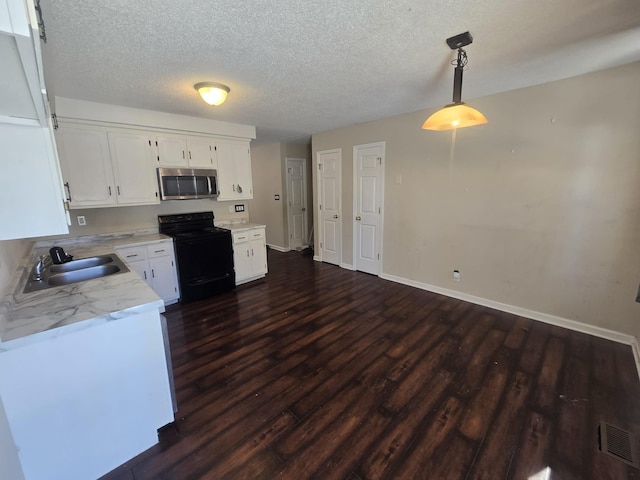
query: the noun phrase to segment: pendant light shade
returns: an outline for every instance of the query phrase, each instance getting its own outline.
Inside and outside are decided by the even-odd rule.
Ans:
[[[225,101],[230,90],[230,88],[223,84],[211,82],[202,82],[194,85],[194,87],[198,92],[204,101],[210,105],[216,106],[221,105]]]
[[[478,125],[487,123],[486,117],[480,112],[462,102],[458,104],[449,104],[433,114],[423,123],[422,129],[441,131]]]
[[[467,56],[466,52],[462,47],[472,43],[473,40],[469,32],[466,32],[447,39],[447,43],[452,50],[457,48],[458,52],[454,72],[453,102],[434,113],[422,124],[422,129],[441,131],[479,125],[487,123],[486,117],[479,111],[466,105],[461,99],[463,70],[467,63]]]

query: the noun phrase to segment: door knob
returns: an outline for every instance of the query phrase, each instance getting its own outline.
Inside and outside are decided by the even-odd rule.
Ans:
[[[338,218],[338,215],[333,215],[333,218],[336,219]]]
[[[301,211],[304,211],[302,212],[306,211],[306,208],[302,208]]]
[[[356,219],[358,221],[362,220],[361,219],[361,216],[356,216],[355,220]]]

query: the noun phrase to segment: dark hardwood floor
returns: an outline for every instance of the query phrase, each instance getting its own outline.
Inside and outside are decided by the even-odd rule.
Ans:
[[[640,478],[640,471],[598,451],[597,424],[605,420],[640,436],[640,386],[631,347],[456,300],[318,262],[297,252],[282,253],[270,251],[268,277],[206,301],[167,308],[178,405],[175,423],[160,433],[160,444],[105,476],[109,479],[414,479],[609,479]]]

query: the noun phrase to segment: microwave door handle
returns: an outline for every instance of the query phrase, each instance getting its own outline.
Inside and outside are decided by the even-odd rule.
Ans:
[[[207,175],[206,178],[207,178],[207,182],[209,195],[210,195],[214,194],[212,192],[211,177]]]

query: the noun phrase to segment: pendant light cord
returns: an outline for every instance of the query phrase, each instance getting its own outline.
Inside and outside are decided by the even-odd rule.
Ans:
[[[468,61],[468,59],[466,51],[462,48],[458,48],[458,52],[457,59],[451,61],[451,65],[461,68],[463,68],[467,65]]]

